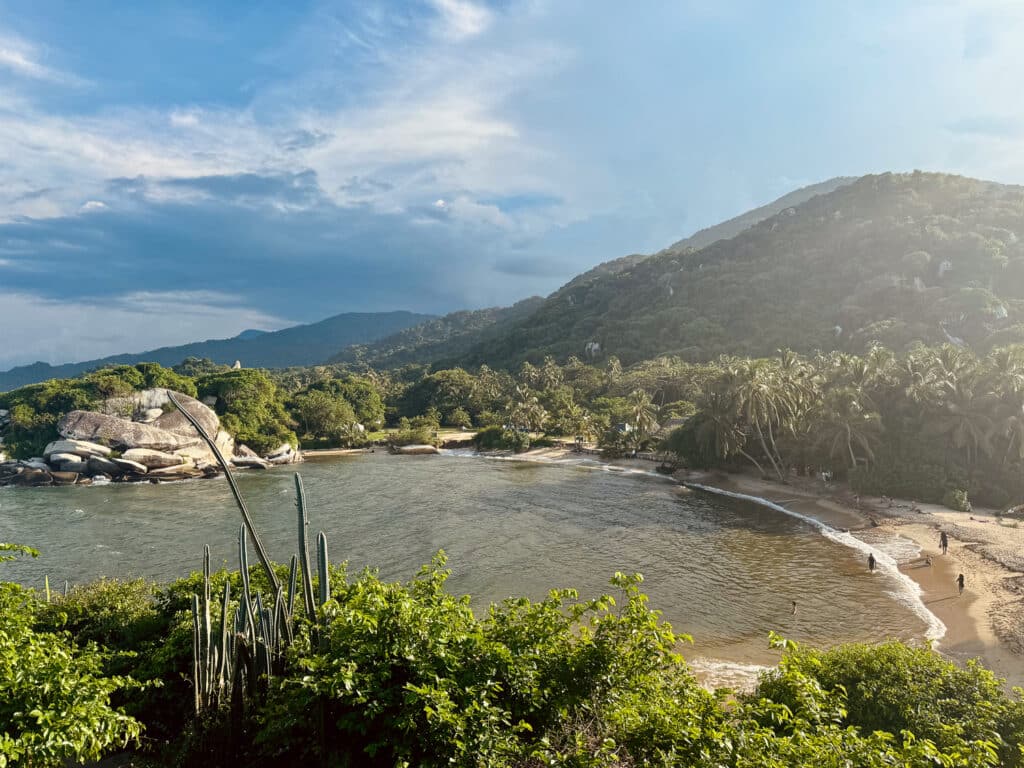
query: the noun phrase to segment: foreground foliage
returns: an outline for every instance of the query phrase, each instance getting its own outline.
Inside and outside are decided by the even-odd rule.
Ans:
[[[5,587],[0,659],[18,659],[18,665],[0,663],[0,761],[46,766],[92,758],[137,736],[142,722],[148,735],[169,734],[142,742],[159,764],[312,764],[375,766],[574,766],[596,768],[646,765],[751,768],[758,766],[977,766],[1020,765],[1024,710],[1018,695],[1008,697],[992,674],[973,664],[961,669],[934,652],[893,643],[880,646],[849,645],[829,651],[809,650],[777,639],[783,661],[749,694],[710,693],[700,686],[679,653],[686,643],[648,605],[637,576],[615,574],[612,594],[587,600],[570,590],[554,590],[544,600],[510,599],[476,616],[467,597],[446,592],[447,566],[442,552],[408,583],[384,582],[371,570],[350,578],[344,566],[331,568],[329,599],[317,607],[317,621],[303,620],[281,666],[233,723],[228,710],[192,715],[190,595],[203,586],[202,573],[155,590],[139,582],[110,581],[73,591],[53,604],[10,584]],[[166,682],[124,699],[133,717],[108,705],[127,680],[108,671],[114,662],[138,677]],[[215,595],[230,581],[234,595],[242,586],[239,572],[219,571],[210,576]],[[270,586],[259,566],[252,567],[252,588],[266,593]]]
[[[63,766],[66,762],[96,759],[111,748],[122,748],[140,736],[142,727],[138,721],[111,705],[111,699],[118,692],[134,685],[131,679],[106,673],[104,666],[108,654],[93,642],[78,642],[65,632],[38,631],[33,624],[41,605],[36,596],[14,584],[0,582],[0,765]],[[0,544],[0,551],[32,551]]]

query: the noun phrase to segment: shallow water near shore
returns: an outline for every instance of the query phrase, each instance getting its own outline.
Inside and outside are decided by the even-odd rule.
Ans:
[[[372,565],[387,579],[408,579],[441,548],[449,554],[450,592],[471,594],[477,611],[512,594],[542,599],[551,587],[576,587],[585,598],[609,592],[608,581],[615,571],[642,572],[650,602],[677,631],[693,635],[695,645],[681,648],[686,657],[719,660],[721,670],[735,671],[735,664],[769,664],[777,657],[766,648],[769,630],[819,646],[848,641],[919,640],[929,632],[928,615],[922,615],[907,584],[889,569],[869,574],[859,548],[823,534],[815,524],[748,501],[686,491],[665,478],[596,470],[592,467],[468,459],[460,456],[395,457],[379,453],[311,460],[298,467],[305,481],[312,527],[327,532],[332,561],[349,560],[351,573]],[[200,567],[203,543],[211,546],[213,563],[237,567],[236,540],[240,518],[224,480],[201,480],[174,484],[0,489],[0,540],[29,544],[43,551],[38,559],[0,564],[1,577],[41,588],[45,574],[53,587],[106,576],[172,579]],[[286,563],[296,548],[293,472],[280,467],[267,472],[239,474],[239,484],[272,558]],[[917,554],[905,541],[891,537],[870,543],[883,557],[906,561]]]

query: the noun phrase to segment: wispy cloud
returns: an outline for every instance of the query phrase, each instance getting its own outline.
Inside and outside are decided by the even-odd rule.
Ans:
[[[430,0],[432,4],[440,14],[443,22],[442,31],[444,35],[456,40],[466,39],[480,34],[485,31],[492,21],[492,15],[488,8],[467,0]]]
[[[82,86],[88,84],[88,81],[72,73],[63,71],[47,66],[40,62],[41,52],[38,47],[21,38],[0,33],[0,68],[4,68],[18,76],[60,85],[73,86]]]

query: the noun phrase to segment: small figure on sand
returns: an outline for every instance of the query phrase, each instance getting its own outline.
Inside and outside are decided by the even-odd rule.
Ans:
[[[932,561],[930,555],[929,555],[925,557],[925,566],[928,567],[932,566]]]
[[[869,553],[868,559],[868,563],[869,571],[874,572],[876,565],[876,560],[873,553]]]
[[[943,530],[940,534],[940,545],[941,551],[943,555],[947,554],[948,546],[949,545],[947,533]]]
[[[797,603],[794,599],[791,602],[791,615],[795,615],[797,610]]]
[[[956,581],[958,588],[958,594],[961,595],[963,594],[965,583],[965,578],[963,573],[960,573],[957,578]]]

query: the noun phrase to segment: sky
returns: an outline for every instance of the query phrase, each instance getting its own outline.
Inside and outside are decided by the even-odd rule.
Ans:
[[[1024,183],[1024,61],[1017,52],[1024,35],[1024,4],[1013,0],[960,0],[829,2],[506,0],[160,2],[0,0],[0,369],[37,360],[59,363],[313,321],[341,312],[403,309],[434,313],[505,304],[549,292],[597,263],[631,253],[646,253],[810,183],[841,175],[918,169],[958,173],[1010,183]]]

